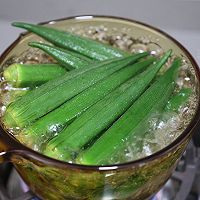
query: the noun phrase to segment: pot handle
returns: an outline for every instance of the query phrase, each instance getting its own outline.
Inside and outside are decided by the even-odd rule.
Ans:
[[[6,148],[3,142],[2,141],[1,137],[0,140],[0,164],[5,162],[9,162],[9,158],[8,153],[9,152]]]

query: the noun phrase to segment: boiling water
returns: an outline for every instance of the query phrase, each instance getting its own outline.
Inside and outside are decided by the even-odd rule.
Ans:
[[[176,86],[175,90],[176,92],[183,88],[191,88],[192,90],[189,100],[186,104],[180,107],[178,112],[167,112],[162,115],[155,113],[152,116],[147,125],[148,129],[144,132],[144,130],[140,130],[141,132],[141,137],[135,137],[125,138],[122,142],[126,144],[126,148],[114,157],[110,158],[107,162],[109,164],[129,161],[141,158],[152,154],[167,146],[179,136],[188,125],[194,115],[197,103],[196,81],[194,69],[191,67],[183,57],[182,60],[182,64],[179,75],[176,81]],[[91,27],[86,29],[82,28],[73,28],[71,31],[81,35],[101,41],[130,52],[137,52],[150,51],[152,55],[158,56],[163,54],[163,50],[158,44],[154,43],[148,38],[134,38],[126,34],[126,30],[121,31],[121,33],[112,30],[112,34],[109,34],[109,29],[103,25],[99,27]],[[4,68],[14,62],[21,63],[52,63],[54,60],[40,51],[31,48],[16,58],[7,61]],[[1,114],[2,116],[8,104],[13,101],[13,97],[12,93],[16,94],[17,91],[19,96],[20,96],[27,92],[30,88],[15,88],[4,82],[2,77],[1,84]],[[43,134],[39,143],[29,146],[29,144],[24,144],[37,151],[41,151],[41,145],[46,143],[47,137]],[[20,140],[17,126],[9,130],[16,138]],[[58,134],[59,126],[51,126],[51,136]],[[171,63],[174,57],[172,57],[165,66],[165,71]]]

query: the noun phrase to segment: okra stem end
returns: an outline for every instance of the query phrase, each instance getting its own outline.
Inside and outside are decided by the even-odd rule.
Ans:
[[[12,83],[17,82],[18,78],[18,65],[20,65],[16,63],[9,66],[9,67],[4,70],[3,75],[3,76],[7,82],[11,82]]]
[[[17,121],[16,123],[15,119],[11,113],[6,111],[3,117],[3,121],[5,126],[8,128],[18,127],[17,126]]]

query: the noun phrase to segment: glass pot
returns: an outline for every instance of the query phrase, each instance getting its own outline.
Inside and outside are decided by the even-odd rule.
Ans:
[[[14,137],[0,126],[0,163],[5,162],[12,162],[24,181],[36,195],[43,199],[49,200],[76,199],[127,199],[142,200],[148,198],[162,187],[174,170],[178,161],[185,149],[193,134],[197,129],[200,116],[199,104],[194,116],[190,123],[181,135],[169,145],[157,152],[149,156],[132,162],[115,165],[103,166],[85,166],[67,163],[47,157],[26,147],[18,142]],[[164,50],[172,49],[175,54],[182,57],[194,68],[196,75],[196,86],[199,100],[199,90],[200,72],[198,67],[193,58],[185,48],[174,39],[162,31],[150,26],[136,21],[119,18],[103,16],[80,16],[48,22],[49,25],[64,30],[78,28],[86,29],[91,26],[105,26],[111,31],[128,31],[128,35],[132,35],[137,38],[146,38],[152,42],[148,43],[138,44],[143,46],[148,45],[156,47],[157,50],[161,49]],[[35,40],[41,40],[37,36],[30,33],[23,33],[3,54],[0,59],[1,72],[5,63],[14,56],[18,56],[28,48],[27,42]],[[139,47],[136,44],[135,48]]]

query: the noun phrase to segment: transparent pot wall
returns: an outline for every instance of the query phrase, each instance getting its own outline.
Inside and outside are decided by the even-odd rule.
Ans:
[[[59,199],[119,199],[121,200],[128,199],[140,200],[149,197],[157,191],[166,181],[170,176],[176,165],[179,158],[185,147],[188,140],[187,140],[177,148],[167,154],[149,162],[135,166],[130,165],[129,169],[117,169],[117,167],[113,167],[113,170],[102,171],[84,170],[66,167],[61,167],[48,165],[34,158],[27,154],[26,156],[20,155],[14,155],[12,159],[16,168],[26,182],[30,187],[32,191],[40,197],[44,199],[54,200]]]

